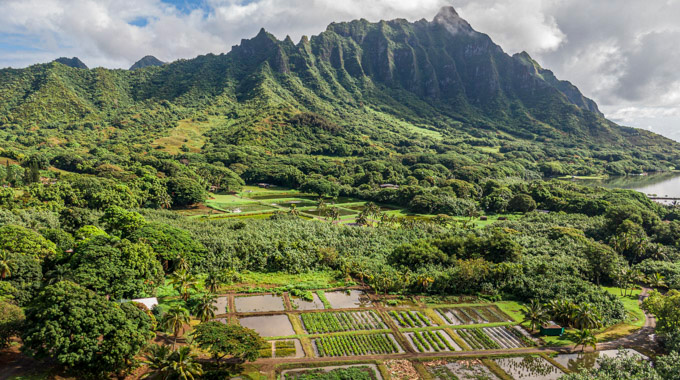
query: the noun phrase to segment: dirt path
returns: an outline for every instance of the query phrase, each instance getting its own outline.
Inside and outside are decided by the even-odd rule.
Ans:
[[[597,345],[598,350],[615,349],[622,347],[641,347],[652,351],[656,348],[655,331],[656,322],[655,317],[645,312],[645,323],[642,328],[632,334],[612,341],[601,343]],[[648,296],[651,289],[647,288],[643,288],[639,298],[639,302],[642,303]]]

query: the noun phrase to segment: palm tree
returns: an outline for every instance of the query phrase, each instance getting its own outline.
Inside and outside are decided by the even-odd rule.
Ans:
[[[217,306],[215,306],[215,297],[210,294],[203,294],[200,298],[194,309],[194,315],[202,322],[206,322],[215,317],[215,311],[217,310]]]
[[[196,290],[197,282],[196,278],[185,270],[181,268],[181,270],[174,272],[170,277],[169,283],[172,284],[181,296],[184,301],[188,301],[191,289]]]
[[[667,287],[667,285],[665,281],[665,276],[664,276],[657,272],[658,273],[654,273],[654,275],[648,278],[648,281],[649,285],[653,287],[658,289]]]
[[[588,328],[586,329],[598,328],[602,326],[601,317],[599,313],[590,303],[585,303],[581,305],[576,307],[576,312],[574,318],[574,323],[575,327],[580,328]]]
[[[174,341],[173,348],[176,344],[177,340],[184,325],[189,323],[190,319],[188,311],[184,308],[178,305],[174,305],[163,316],[161,322],[161,327],[166,331],[171,331],[174,337]]]
[[[177,271],[189,271],[189,263],[184,256],[180,256],[178,260],[175,265],[174,270]]]
[[[173,376],[181,380],[193,380],[197,377],[203,375],[203,370],[201,364],[196,361],[198,355],[192,352],[192,348],[189,346],[184,346],[173,352],[169,359],[169,368],[171,369]]]
[[[169,372],[170,368],[168,367],[170,355],[174,352],[166,345],[152,344],[145,351],[143,363],[146,364],[151,371],[144,374],[141,378],[154,378],[167,379],[171,375]]]
[[[15,269],[16,265],[13,259],[10,258],[9,252],[4,250],[0,250],[0,279],[4,280],[6,277],[10,277],[12,275],[12,271]]]
[[[597,339],[590,329],[582,329],[577,332],[576,337],[576,344],[574,347],[575,350],[579,345],[583,346],[581,352],[585,351],[586,346],[590,346],[594,348],[592,349],[596,349],[597,345]]]
[[[326,210],[326,217],[330,219],[332,223],[336,222],[339,218],[340,214],[339,208],[335,207],[332,207]]]
[[[210,273],[205,280],[204,284],[206,288],[207,288],[209,292],[215,294],[219,289],[221,285],[222,284],[218,274],[214,273]]]
[[[184,380],[192,380],[203,374],[202,366],[196,362],[197,355],[193,353],[191,347],[187,346],[183,346],[176,350],[171,350],[168,346],[155,344],[148,347],[145,354],[143,363],[146,364],[151,371],[144,374],[141,378],[159,378],[164,380],[174,378]]]
[[[536,300],[531,300],[530,304],[524,307],[522,311],[525,318],[521,323],[529,322],[531,330],[535,330],[540,326],[547,321],[548,317],[545,308]]]
[[[425,290],[429,289],[429,287],[434,281],[433,277],[423,274],[421,274],[417,279],[418,284],[420,284]]]

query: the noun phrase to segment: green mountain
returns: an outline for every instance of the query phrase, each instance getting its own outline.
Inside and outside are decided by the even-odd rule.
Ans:
[[[680,166],[680,144],[647,131],[623,127],[605,119],[596,105],[569,82],[559,80],[525,53],[509,56],[485,34],[477,32],[451,8],[443,8],[432,21],[422,20],[412,23],[401,19],[371,23],[365,20],[331,24],[327,30],[311,38],[304,37],[296,44],[290,38],[280,41],[263,29],[252,39],[244,40],[227,54],[210,54],[159,66],[152,65],[135,70],[77,69],[54,63],[0,71],[0,129],[5,149],[57,147],[84,153],[93,148],[121,145],[142,152],[155,148],[175,154],[184,151],[224,157],[236,150],[284,161],[281,155],[310,155],[326,161],[383,157],[398,161],[409,155],[435,155],[435,161],[451,169],[475,165],[489,169],[482,176],[527,176],[661,171]]]
[[[147,67],[154,66],[161,66],[165,64],[166,63],[161,61],[154,56],[148,55],[133,64],[129,69],[130,70],[135,70]]]
[[[60,63],[69,67],[80,69],[89,69],[79,58],[75,57],[71,58],[61,57],[53,61],[59,63]]]

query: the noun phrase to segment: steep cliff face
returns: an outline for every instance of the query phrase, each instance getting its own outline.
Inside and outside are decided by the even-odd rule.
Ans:
[[[55,64],[37,65],[21,70],[0,70],[0,93],[6,101],[0,106],[0,124],[23,123],[40,126],[78,122],[84,117],[105,124],[131,117],[150,107],[174,105],[190,113],[203,112],[237,114],[245,107],[254,107],[263,121],[283,108],[292,112],[314,112],[346,127],[355,123],[356,133],[361,134],[363,126],[347,115],[360,115],[368,123],[391,128],[395,120],[409,120],[449,134],[475,136],[502,136],[532,141],[550,141],[571,146],[588,143],[628,145],[656,138],[642,131],[622,128],[604,119],[596,104],[570,83],[557,79],[552,72],[543,68],[526,53],[509,56],[485,34],[478,32],[451,7],[442,9],[433,19],[411,22],[401,19],[373,23],[363,20],[331,24],[323,33],[295,43],[288,37],[281,41],[262,29],[253,39],[244,39],[227,54],[212,54],[165,64],[153,70],[80,70]],[[154,57],[146,57],[131,68],[160,64]],[[238,127],[260,133],[263,127],[239,121]]]

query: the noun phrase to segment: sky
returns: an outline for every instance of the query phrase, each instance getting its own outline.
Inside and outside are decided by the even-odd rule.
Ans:
[[[551,69],[559,78],[571,81],[587,96],[594,99],[608,118],[621,124],[651,130],[680,141],[680,0],[320,0],[0,0],[0,67],[23,67],[52,60],[61,56],[78,57],[90,67],[126,68],[145,55],[153,55],[165,62],[210,53],[226,53],[243,38],[252,38],[262,27],[282,40],[288,34],[296,42],[304,35],[312,36],[324,30],[329,23],[364,18],[374,22],[383,19],[404,18],[413,21],[424,18],[430,21],[442,6],[452,5],[476,30],[487,34],[510,55],[525,50],[545,68]]]

